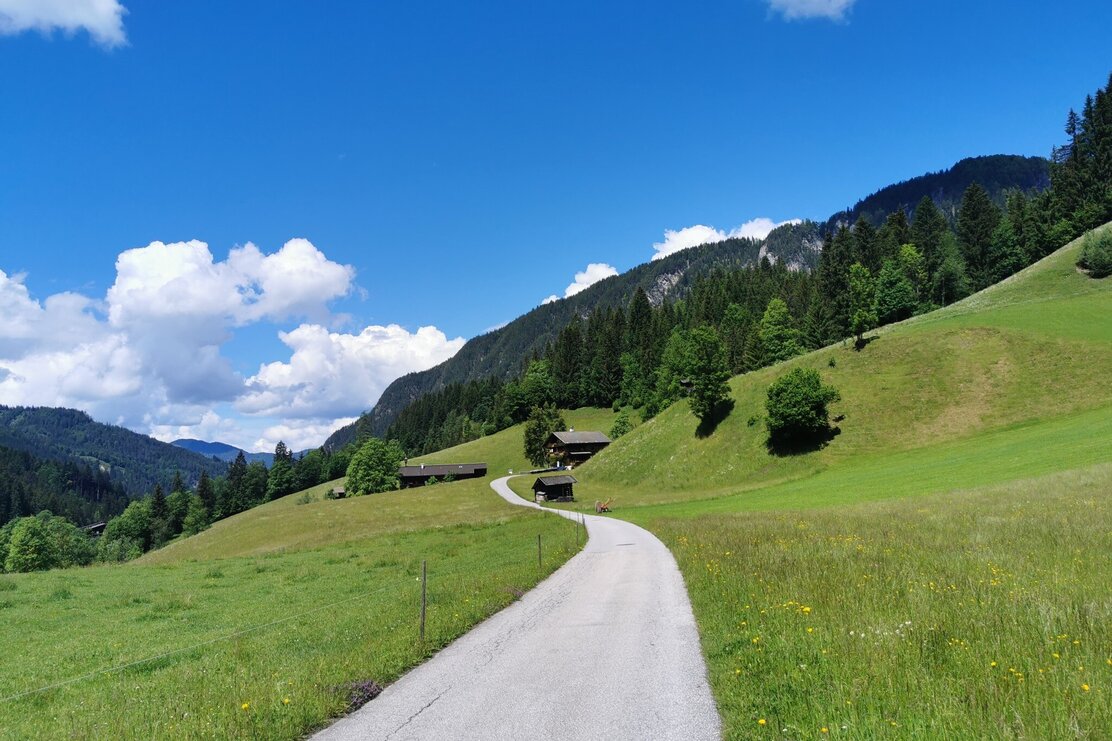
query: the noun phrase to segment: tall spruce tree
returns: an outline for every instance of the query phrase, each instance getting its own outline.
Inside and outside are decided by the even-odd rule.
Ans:
[[[863,265],[872,273],[879,270],[883,257],[877,232],[869,221],[862,215],[858,219],[853,228],[853,260]]]
[[[745,344],[752,318],[747,310],[737,303],[729,303],[720,324],[720,335],[725,345],[729,370],[734,374],[744,371],[744,364]]]
[[[210,516],[214,513],[216,504],[213,484],[206,471],[202,470],[196,489],[196,493]]]
[[[929,281],[935,275],[942,260],[942,250],[943,240],[949,229],[944,215],[930,196],[924,196],[916,207],[911,226],[911,232],[912,242],[923,256]]]
[[[957,222],[957,234],[969,277],[974,290],[980,290],[991,283],[993,274],[990,262],[992,247],[992,237],[1001,217],[1000,211],[991,200],[986,190],[979,183],[974,182],[966,189],[960,205]]]

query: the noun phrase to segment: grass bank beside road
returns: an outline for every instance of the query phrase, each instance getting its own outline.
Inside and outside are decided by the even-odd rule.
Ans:
[[[1112,517],[1112,464],[969,491],[841,507],[653,520],[651,527],[677,555],[699,623],[713,687],[728,739],[867,739],[1108,738],[1112,732]]]

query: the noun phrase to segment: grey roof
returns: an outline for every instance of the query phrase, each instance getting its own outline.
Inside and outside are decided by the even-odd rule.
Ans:
[[[450,475],[472,475],[481,469],[484,473],[487,468],[487,463],[469,463],[467,464],[432,464],[403,466],[399,468],[399,476],[404,477],[434,476],[439,477]]]
[[[565,444],[609,444],[611,441],[608,437],[600,432],[594,431],[585,431],[581,432],[571,431],[557,431],[552,434],[560,441]]]
[[[538,483],[547,486],[552,486],[577,483],[577,480],[573,476],[567,475],[555,476],[539,477],[533,486],[536,487]]]

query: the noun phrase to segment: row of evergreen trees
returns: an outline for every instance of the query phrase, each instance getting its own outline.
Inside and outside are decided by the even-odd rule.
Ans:
[[[284,442],[279,442],[275,451],[274,461],[270,469],[258,461],[248,463],[242,451],[229,467],[227,475],[210,478],[204,471],[195,487],[189,488],[177,474],[167,496],[159,484],[150,496],[131,502],[119,516],[109,520],[103,534],[97,541],[97,558],[102,561],[124,561],[161,546],[180,535],[192,535],[208,527],[211,523],[297,491],[343,476],[351,456],[348,450],[332,453],[314,449],[296,460]]]

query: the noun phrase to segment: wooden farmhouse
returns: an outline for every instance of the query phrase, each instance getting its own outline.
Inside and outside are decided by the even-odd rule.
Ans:
[[[610,439],[600,432],[591,431],[577,432],[573,430],[567,431],[555,431],[546,442],[545,447],[549,457],[563,465],[573,467],[587,460],[592,456],[610,444]]]
[[[533,486],[535,501],[574,501],[573,486],[578,481],[572,476],[568,475],[540,476],[535,482]]]
[[[433,477],[441,480],[449,476],[456,480],[471,478],[480,478],[487,475],[487,463],[469,463],[467,464],[430,464],[408,465],[399,467],[399,481],[402,488],[421,486],[425,485]]]

